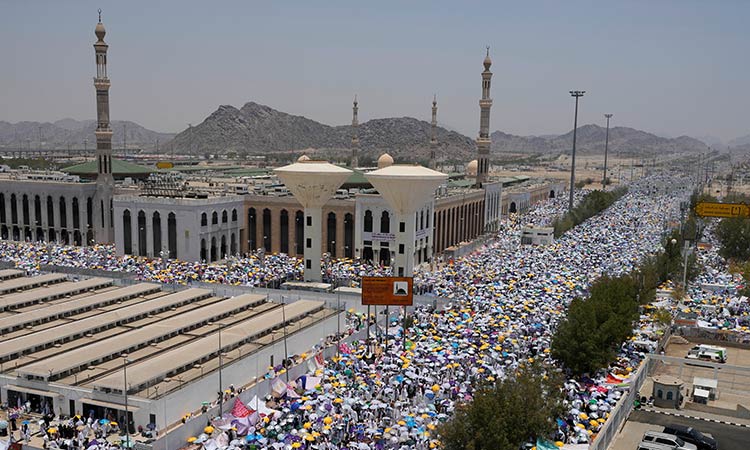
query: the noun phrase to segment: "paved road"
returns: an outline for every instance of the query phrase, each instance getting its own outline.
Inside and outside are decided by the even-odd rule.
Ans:
[[[710,434],[717,440],[718,444],[719,450],[746,450],[750,449],[750,428],[712,422],[703,420],[672,416],[640,410],[632,412],[628,420],[629,421],[653,425],[665,426],[669,424],[676,424],[694,427],[702,432]],[[727,418],[730,422],[732,418]]]

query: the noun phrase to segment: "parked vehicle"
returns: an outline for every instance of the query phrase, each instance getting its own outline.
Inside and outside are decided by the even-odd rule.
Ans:
[[[693,347],[686,356],[687,359],[695,359],[707,361],[725,363],[728,357],[726,348],[710,345],[701,344]]]
[[[697,446],[691,443],[686,442],[682,439],[672,434],[652,431],[648,431],[643,435],[642,442],[651,442],[659,444],[663,444],[679,450],[697,450]]]
[[[645,441],[638,444],[637,450],[678,450],[678,446],[670,446],[665,444],[661,444],[653,442],[645,442]]]
[[[699,450],[718,450],[718,446],[717,441],[713,438],[705,435],[692,427],[688,427],[686,426],[673,424],[665,427],[663,431],[665,433],[674,435],[681,438],[685,441],[696,445]]]

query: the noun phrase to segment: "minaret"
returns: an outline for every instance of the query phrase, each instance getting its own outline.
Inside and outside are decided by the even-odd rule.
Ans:
[[[479,102],[480,108],[480,127],[479,136],[476,141],[478,153],[478,163],[476,181],[476,186],[481,187],[486,178],[489,168],[489,157],[491,142],[489,133],[490,119],[490,112],[492,104],[492,100],[490,97],[490,92],[492,72],[490,70],[492,62],[489,56],[489,47],[488,45],[486,57],[483,63],[485,69],[482,73],[482,97]]]
[[[428,165],[430,169],[436,170],[436,154],[438,141],[437,140],[437,106],[436,95],[434,95],[432,106],[431,134],[430,145],[430,156]]]
[[[96,91],[97,115],[97,127],[95,132],[96,140],[96,156],[98,172],[96,183],[96,193],[94,201],[94,213],[93,218],[94,238],[97,243],[104,243],[113,242],[114,238],[111,214],[111,204],[114,188],[114,181],[112,173],[112,130],[110,126],[109,111],[109,93],[110,83],[107,73],[107,54],[108,46],[104,41],[106,32],[101,20],[101,8],[99,14],[99,21],[95,28],[95,34],[98,40],[94,45],[95,51],[97,73],[94,79],[94,84]]]
[[[356,94],[353,103],[352,133],[351,144],[352,157],[351,158],[351,168],[354,169],[358,167],[358,152],[359,146],[358,129],[359,125],[358,120],[358,103]]]

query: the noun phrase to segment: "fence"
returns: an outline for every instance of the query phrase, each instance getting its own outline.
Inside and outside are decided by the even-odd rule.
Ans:
[[[641,387],[648,376],[654,363],[652,359],[647,357],[643,362],[632,378],[628,392],[620,400],[620,401],[611,412],[609,418],[605,423],[594,441],[589,445],[589,450],[606,450],[625,422],[633,409],[634,401],[639,398],[639,392]]]
[[[696,327],[679,327],[675,332],[676,335],[682,336],[694,342],[701,343],[719,344],[729,346],[743,348],[750,348],[750,333],[745,333],[728,330],[724,330]]]

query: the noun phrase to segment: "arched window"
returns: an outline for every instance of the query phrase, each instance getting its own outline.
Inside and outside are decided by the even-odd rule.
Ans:
[[[237,211],[236,209],[232,209],[231,220],[232,222],[236,222],[237,220]]]
[[[73,229],[80,229],[80,214],[79,216],[80,209],[79,202],[77,197],[73,197],[72,202]]]
[[[333,259],[336,257],[336,232],[337,222],[336,213],[330,212],[327,217],[327,251]]]
[[[16,194],[11,194],[10,198],[11,206],[11,221],[14,225],[18,223],[18,218],[17,201]]]
[[[297,210],[295,214],[295,254],[304,254],[304,214],[302,210]]]
[[[663,391],[660,389],[658,389],[657,392],[657,398],[662,399],[663,397]]]
[[[152,218],[153,247],[153,257],[161,256],[162,246],[161,225],[161,221],[160,214],[158,211],[153,213]]]
[[[226,235],[222,235],[221,237],[220,256],[221,254],[220,259],[222,259],[226,258],[227,252],[227,244]]]
[[[230,246],[230,254],[235,255],[237,254],[237,242],[235,233],[231,233]]]
[[[248,208],[248,248],[251,252],[257,250],[257,243],[256,239],[257,233],[257,225],[256,212],[255,208]]]
[[[208,213],[203,212],[201,215],[201,226],[206,226],[208,225],[207,214]]]
[[[344,258],[353,258],[353,252],[354,230],[354,225],[353,214],[347,213],[344,218]]]
[[[41,225],[41,221],[42,209],[41,200],[39,195],[34,196],[34,225],[39,226]]]
[[[380,228],[380,233],[389,233],[390,231],[390,219],[389,214],[387,211],[383,211],[381,215]]]
[[[227,223],[228,221],[228,214],[226,210],[223,210],[222,213],[222,223]]]
[[[51,228],[55,226],[54,215],[54,201],[51,196],[47,196],[47,220],[48,224]],[[51,242],[55,239],[50,239]]]
[[[218,224],[218,213],[214,211],[212,214],[212,224],[214,225]]]
[[[147,256],[147,239],[146,218],[146,213],[142,210],[138,212],[138,252],[139,256]]]
[[[178,258],[177,247],[177,227],[176,216],[174,212],[170,212],[168,216],[168,245],[169,257],[176,259]]]
[[[272,223],[271,212],[267,208],[263,210],[262,224],[263,228],[263,246],[266,252],[269,253],[272,251]]]
[[[207,254],[206,243],[205,239],[201,239],[200,257],[201,261],[205,261],[207,258]]]
[[[28,197],[25,193],[22,197],[22,202],[23,224],[25,225],[29,225],[30,220],[29,219],[29,206]]]
[[[123,222],[123,232],[124,248],[123,250],[125,254],[132,254],[132,239],[131,220],[131,216],[130,211],[127,209],[123,211],[122,224]]]
[[[373,220],[372,213],[369,209],[365,211],[364,220],[364,231],[367,232],[372,232],[373,230]]]
[[[289,215],[287,209],[282,209],[280,213],[280,252],[287,254],[289,253]]]
[[[667,391],[666,395],[666,399],[669,400],[673,400],[673,392],[671,391]]]
[[[217,260],[217,247],[216,238],[212,236],[211,240],[210,259],[211,263]]]
[[[67,228],[68,224],[67,223],[67,213],[66,202],[65,197],[61,196],[59,200],[59,206],[60,224],[61,228]]]

